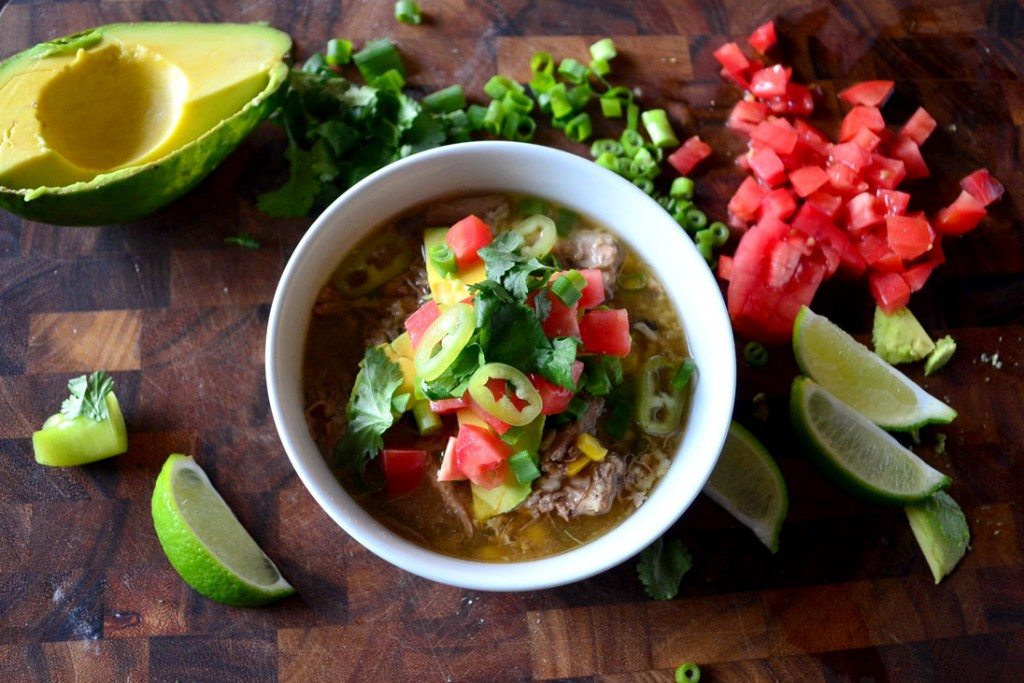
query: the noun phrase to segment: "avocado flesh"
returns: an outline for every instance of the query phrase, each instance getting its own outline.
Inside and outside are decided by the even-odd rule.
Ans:
[[[147,23],[102,26],[77,36],[43,43],[0,64],[0,205],[26,217],[70,224],[93,224],[126,220],[148,213],[191,188],[231,151],[267,112],[266,100],[288,76],[284,60],[292,43],[286,34],[263,25]],[[132,178],[126,193],[95,193],[108,184],[123,184]],[[173,161],[187,149],[188,163]]]

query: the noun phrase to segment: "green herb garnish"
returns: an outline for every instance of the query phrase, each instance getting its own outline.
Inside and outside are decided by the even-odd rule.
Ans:
[[[224,241],[227,244],[234,245],[253,250],[257,250],[261,248],[261,244],[257,239],[250,235],[241,232],[239,235],[227,237]]]
[[[692,558],[687,548],[677,539],[665,540],[663,536],[640,553],[637,569],[638,576],[650,597],[656,600],[671,600],[678,594],[682,577],[692,568]]]
[[[70,396],[62,402],[61,412],[67,420],[72,420],[82,415],[98,423],[110,417],[105,399],[107,394],[113,390],[114,380],[104,371],[97,371],[87,375],[83,375],[69,380],[68,385]]]
[[[334,449],[335,463],[350,470],[358,482],[364,482],[362,474],[366,464],[376,456],[383,447],[382,435],[393,425],[395,418],[395,392],[402,385],[403,377],[400,365],[390,360],[381,346],[373,346],[367,348],[354,384],[347,410],[349,423],[347,433]],[[398,402],[408,402],[408,394],[403,394],[405,399]]]

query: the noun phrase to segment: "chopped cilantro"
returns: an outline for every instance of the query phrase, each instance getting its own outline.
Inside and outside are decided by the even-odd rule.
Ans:
[[[347,412],[349,421],[346,434],[334,449],[335,464],[349,468],[358,482],[363,482],[363,471],[367,463],[375,457],[383,447],[382,435],[393,425],[395,392],[401,386],[403,377],[399,365],[390,360],[381,346],[373,346],[367,348],[352,390]],[[404,394],[406,403],[409,395]]]
[[[550,348],[542,347],[537,349],[535,355],[535,362],[538,372],[546,379],[567,389],[576,390],[576,384],[572,376],[572,367],[576,360],[578,343],[575,338],[565,337],[551,340]]]
[[[109,418],[109,413],[105,399],[106,395],[112,391],[114,386],[114,380],[104,371],[99,371],[84,375],[69,380],[68,387],[70,395],[62,404],[61,411],[65,418],[72,420],[82,415],[94,421],[99,422]]]
[[[523,237],[517,232],[509,231],[498,234],[490,245],[478,250],[478,254],[484,261],[489,279],[501,285],[514,297],[519,301],[525,301],[530,291],[542,287],[555,269],[535,258],[528,259],[521,254],[521,249],[524,243]],[[535,276],[541,277],[531,287],[530,278]]]
[[[637,569],[638,576],[650,597],[656,600],[670,600],[677,596],[682,579],[692,566],[692,558],[687,548],[677,539],[666,540],[662,537],[640,553]]]

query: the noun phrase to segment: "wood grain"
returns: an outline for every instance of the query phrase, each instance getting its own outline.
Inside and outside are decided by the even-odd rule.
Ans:
[[[786,420],[788,384],[797,367],[783,348],[761,370],[741,364],[736,414],[776,454],[791,491],[791,510],[776,556],[710,501],[700,498],[670,533],[688,544],[696,561],[676,601],[649,602],[629,562],[575,585],[537,592],[491,595],[431,583],[390,567],[349,538],[323,513],[296,478],[278,441],[268,407],[262,357],[269,305],[279,274],[311,220],[270,220],[255,210],[255,197],[283,177],[282,135],[270,125],[256,132],[198,188],[163,211],[132,224],[73,230],[0,215],[0,681],[525,680],[669,681],[680,661],[697,661],[709,680],[1018,680],[1024,663],[1024,228],[1024,5],[1015,0],[673,1],[423,0],[426,26],[397,25],[391,2],[354,0],[204,1],[13,0],[0,3],[1,56],[96,24],[137,20],[266,21],[293,34],[300,60],[334,36],[395,38],[409,63],[411,84],[422,92],[460,81],[477,100],[488,77],[498,72],[522,78],[534,49],[581,58],[591,39],[613,35],[623,54],[614,64],[619,79],[639,88],[645,107],[665,106],[685,134],[700,134],[716,151],[698,185],[699,200],[717,217],[742,176],[730,160],[744,145],[722,125],[739,94],[721,81],[710,50],[773,17],[778,21],[781,54],[800,80],[818,82],[827,97],[860,78],[893,78],[898,85],[885,113],[897,122],[923,103],[941,123],[924,150],[935,178],[911,186],[922,208],[932,211],[955,197],[958,177],[985,164],[1007,185],[1007,195],[980,229],[948,246],[949,260],[914,300],[915,312],[933,335],[953,334],[960,347],[951,364],[934,378],[908,373],[961,412],[952,426],[924,431],[917,453],[955,478],[951,493],[963,506],[972,529],[972,550],[954,574],[935,587],[901,510],[868,506],[829,487],[798,451]],[[241,520],[299,590],[298,596],[263,610],[235,610],[198,597],[170,568],[154,536],[148,506],[155,475],[170,452],[194,453]],[[55,409],[70,375],[102,368],[112,371],[131,432],[129,454],[67,471],[36,466],[28,436]],[[830,282],[816,307],[859,335],[869,331],[872,305],[862,283]],[[225,245],[224,238],[244,231],[261,241],[257,252]],[[586,155],[587,149],[547,130],[537,140]],[[818,123],[835,130],[839,107],[825,97]],[[757,419],[753,397],[765,394],[768,420]],[[939,431],[947,436],[944,454],[935,447]]]

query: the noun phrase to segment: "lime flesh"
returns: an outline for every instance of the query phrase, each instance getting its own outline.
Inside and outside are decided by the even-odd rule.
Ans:
[[[216,601],[235,606],[258,606],[291,594],[295,591],[244,528],[210,482],[203,470],[188,456],[174,454],[169,457],[158,476],[152,500],[152,514],[157,535],[169,561],[185,582],[198,592]]]
[[[945,493],[940,491],[927,501],[905,508],[909,523],[937,584],[952,571],[965,554],[969,544],[970,536],[965,515],[955,501]]]
[[[910,431],[932,423],[949,423],[957,416],[956,411],[931,395],[827,319],[804,307],[797,317],[794,327],[793,344],[796,360],[802,372],[810,377],[838,399],[884,429],[892,431]]]
[[[925,500],[950,483],[950,479],[930,466],[871,421],[807,378],[799,376],[793,383],[790,401],[790,412],[795,429],[804,439],[809,453],[824,474],[854,495],[873,502],[896,504],[906,504]]]
[[[753,435],[739,424],[732,422],[721,456],[704,489],[704,493],[724,508],[739,521],[750,529],[772,553],[777,552],[780,529],[788,511],[788,496],[786,484],[775,462],[767,451]]]

